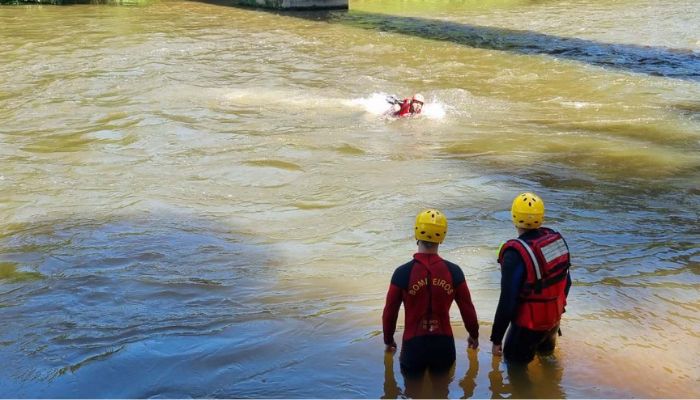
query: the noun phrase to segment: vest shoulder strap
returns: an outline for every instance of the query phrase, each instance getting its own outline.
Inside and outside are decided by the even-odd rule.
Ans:
[[[522,245],[529,255],[530,259],[535,271],[537,281],[542,281],[542,274],[540,265],[537,258],[534,253],[530,246],[523,240],[518,238],[514,240],[518,241]]]

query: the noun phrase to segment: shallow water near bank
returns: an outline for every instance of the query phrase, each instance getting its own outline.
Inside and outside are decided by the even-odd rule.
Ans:
[[[700,230],[697,226],[700,203],[700,7],[695,1],[367,1],[351,1],[349,11],[281,13],[235,8],[205,2],[161,1],[139,7],[89,6],[0,6],[0,320],[0,358],[7,367],[0,374],[1,397],[407,397],[396,357],[383,354],[380,316],[393,268],[409,260],[414,250],[412,219],[423,206],[445,210],[451,225],[441,254],[464,269],[482,327],[480,351],[468,353],[458,311],[452,310],[459,355],[451,382],[425,395],[437,397],[698,397],[700,342]],[[522,190],[536,191],[546,201],[548,225],[563,232],[573,252],[573,285],[555,359],[534,360],[525,375],[491,359],[488,337],[498,297],[499,273],[494,254],[500,243],[513,235],[508,210],[512,197]],[[382,98],[390,94],[403,98],[417,92],[429,99],[424,117],[398,120],[382,117]]]

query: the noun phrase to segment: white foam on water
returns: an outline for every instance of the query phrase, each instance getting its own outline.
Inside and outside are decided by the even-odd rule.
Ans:
[[[228,89],[220,95],[221,100],[227,104],[275,107],[313,108],[341,108],[343,101],[342,99],[324,96],[299,90],[273,90],[261,88],[244,88],[240,89]]]
[[[385,100],[391,95],[384,93],[379,93],[372,93],[369,97],[346,100],[345,103],[350,106],[358,107],[363,109],[367,112],[374,115],[382,115],[390,111],[392,105]]]
[[[444,119],[447,113],[447,106],[441,102],[435,97],[433,97],[424,104],[421,114],[426,117],[432,119],[440,120]]]
[[[298,91],[264,90],[253,88],[246,89],[230,89],[217,95],[227,104],[278,107],[331,108],[342,109],[346,107],[358,108],[372,115],[395,119],[389,115],[393,107],[387,100],[390,94],[382,92],[375,92],[366,97],[350,99],[342,99],[311,94],[307,92]],[[442,102],[437,96],[430,97],[426,96],[427,100],[423,107],[420,118],[427,118],[433,120],[441,120],[445,118],[449,110],[454,110],[454,107]]]

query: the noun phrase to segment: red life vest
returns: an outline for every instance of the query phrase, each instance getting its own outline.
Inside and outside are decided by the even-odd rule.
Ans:
[[[524,262],[526,270],[525,282],[520,293],[515,322],[518,326],[537,331],[544,331],[554,328],[560,321],[566,302],[565,290],[570,261],[568,246],[562,236],[556,231],[546,228],[539,228],[536,236],[526,239],[513,239],[506,242],[499,252],[498,261],[501,262],[505,251],[509,249],[517,250]]]
[[[394,116],[403,117],[409,115],[411,115],[411,109],[410,111],[411,105],[411,99],[405,98],[407,99],[404,99],[400,106],[400,110],[394,114],[396,115]]]

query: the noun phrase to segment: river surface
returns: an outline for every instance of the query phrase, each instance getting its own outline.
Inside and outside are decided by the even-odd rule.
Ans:
[[[381,336],[381,312],[392,271],[414,254],[413,217],[423,206],[444,209],[451,225],[441,255],[463,266],[481,324],[481,349],[466,352],[466,333],[453,306],[458,358],[451,381],[423,395],[458,397],[700,397],[700,2],[689,0],[448,1],[350,0],[350,11],[275,13],[203,2],[165,1],[138,6],[5,6],[0,9],[0,358],[0,397],[317,397],[369,398],[407,396],[396,357],[385,356]],[[508,212],[512,198],[525,189],[539,193],[547,205],[547,225],[562,232],[571,246],[573,283],[555,359],[536,359],[524,375],[491,358],[489,336],[499,292],[498,245],[515,234]],[[421,91],[428,101],[423,117],[400,120],[382,118],[386,95],[408,96]]]

